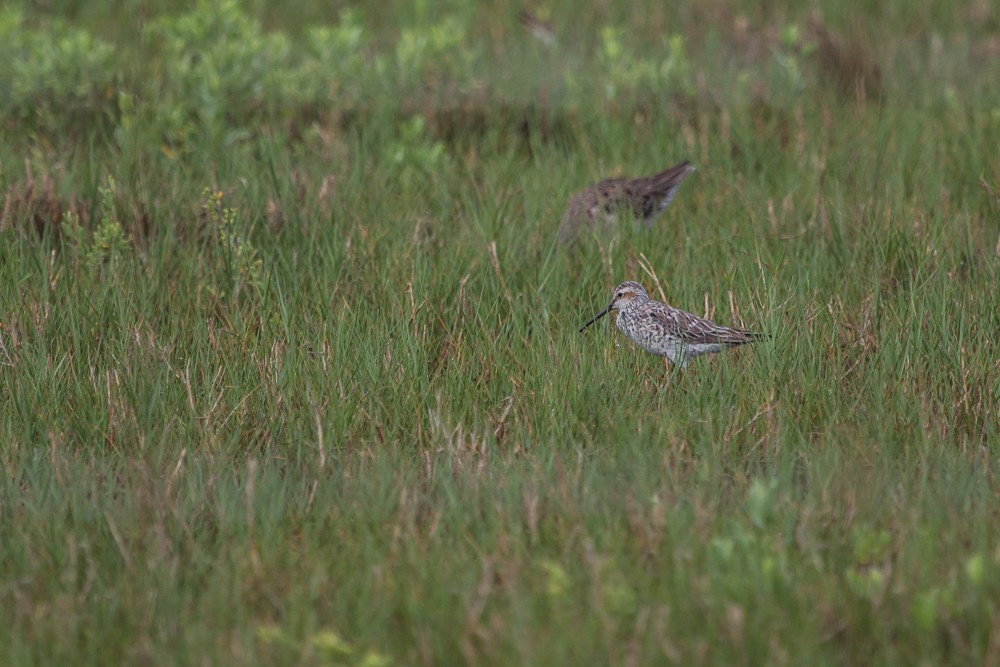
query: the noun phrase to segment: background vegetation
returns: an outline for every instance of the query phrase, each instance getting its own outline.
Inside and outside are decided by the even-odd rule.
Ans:
[[[652,2],[385,2],[377,4],[48,0],[0,7],[0,661],[19,664],[435,665],[454,664],[996,664],[1000,659],[1000,533],[997,529],[1000,279],[1000,13],[991,1]],[[690,311],[771,333],[772,340],[672,372],[604,326],[576,333],[625,278]],[[649,174],[688,157],[699,167],[651,232],[587,238],[569,250],[553,243],[565,197],[604,176]]]

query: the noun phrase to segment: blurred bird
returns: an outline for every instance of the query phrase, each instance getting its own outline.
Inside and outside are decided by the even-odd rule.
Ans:
[[[668,169],[650,177],[607,179],[586,188],[572,196],[567,203],[557,235],[558,241],[564,244],[575,239],[582,224],[593,230],[600,224],[606,231],[617,225],[619,213],[643,220],[646,229],[649,229],[655,217],[669,205],[681,183],[696,168],[686,160]]]

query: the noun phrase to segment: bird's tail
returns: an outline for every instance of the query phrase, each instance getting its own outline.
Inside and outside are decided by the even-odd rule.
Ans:
[[[645,179],[642,188],[645,192],[644,216],[648,221],[649,216],[663,210],[670,204],[682,182],[695,168],[688,160],[684,161],[659,173]]]
[[[735,347],[763,340],[768,340],[772,337],[769,334],[761,332],[755,332],[740,330],[734,332],[736,335],[729,337],[724,342],[727,347]]]
[[[695,168],[687,159],[680,163],[648,178],[647,183],[650,191],[662,192],[664,193],[676,189],[681,183]]]

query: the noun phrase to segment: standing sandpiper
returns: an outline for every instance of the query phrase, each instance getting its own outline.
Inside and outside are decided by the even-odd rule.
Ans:
[[[617,222],[618,214],[622,212],[644,222],[646,229],[650,227],[654,218],[669,205],[684,178],[696,168],[686,160],[658,174],[642,178],[623,178],[603,180],[578,192],[568,200],[557,235],[558,241],[564,244],[575,238],[582,223],[593,229],[601,222],[606,229],[611,229]]]
[[[684,368],[695,357],[752,342],[766,335],[720,326],[708,320],[650,299],[644,288],[636,282],[627,281],[618,286],[609,305],[585,324],[580,332],[612,310],[617,310],[616,326],[634,343],[652,354],[666,357],[674,364]]]

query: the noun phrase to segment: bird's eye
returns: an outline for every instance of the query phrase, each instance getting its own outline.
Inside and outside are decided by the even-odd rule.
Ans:
[[[624,293],[623,291],[619,291],[616,295],[616,298],[620,298],[623,297]]]

